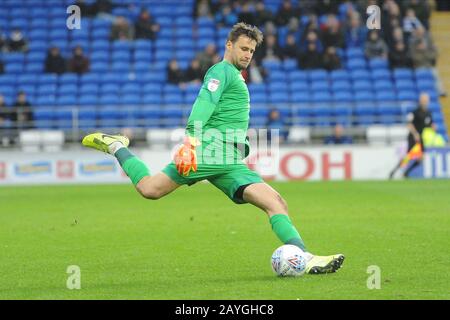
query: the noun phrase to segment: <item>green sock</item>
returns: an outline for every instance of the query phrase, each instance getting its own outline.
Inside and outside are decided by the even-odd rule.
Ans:
[[[144,162],[130,152],[128,148],[121,148],[116,151],[114,155],[117,159],[122,168],[131,180],[134,185],[136,186],[142,178],[146,176],[150,176],[149,170]]]
[[[298,232],[287,215],[281,214],[277,214],[270,217],[270,222],[272,226],[272,229],[279,239],[285,244],[290,244],[300,247],[303,251],[307,251],[304,243]]]

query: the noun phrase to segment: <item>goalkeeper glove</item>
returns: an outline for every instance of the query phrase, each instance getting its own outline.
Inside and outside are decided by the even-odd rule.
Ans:
[[[195,147],[201,144],[200,143],[197,138],[186,136],[183,144],[177,151],[174,158],[174,162],[176,166],[176,168],[180,175],[188,176],[191,170],[196,173],[197,169],[197,157]]]

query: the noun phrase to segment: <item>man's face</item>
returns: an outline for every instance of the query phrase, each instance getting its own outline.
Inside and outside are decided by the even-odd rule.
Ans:
[[[419,99],[419,103],[421,108],[426,111],[428,109],[429,101],[430,103],[430,98],[428,94],[421,94]]]
[[[248,67],[251,61],[257,45],[256,41],[246,36],[242,35],[233,43],[229,40],[226,45],[226,48],[229,53],[233,64],[240,70],[245,69]]]

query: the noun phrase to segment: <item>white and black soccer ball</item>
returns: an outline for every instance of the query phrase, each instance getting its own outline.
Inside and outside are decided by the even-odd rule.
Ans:
[[[271,263],[272,269],[278,276],[285,277],[295,277],[303,275],[305,272],[308,259],[306,254],[299,247],[292,245],[282,245],[273,252],[271,259]]]

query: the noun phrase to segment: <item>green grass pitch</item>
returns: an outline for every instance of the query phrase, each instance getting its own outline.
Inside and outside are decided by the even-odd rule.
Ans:
[[[0,187],[0,299],[450,299],[449,271],[450,181],[436,181],[272,183],[288,202],[291,216],[310,250],[318,254],[344,253],[347,257],[343,267],[338,273],[319,276],[307,275],[297,278],[277,278],[271,273],[270,255],[280,244],[272,232],[266,215],[250,205],[234,205],[219,191],[207,183],[183,188],[163,199],[152,201],[141,198],[130,185],[8,187]],[[78,265],[81,270],[81,290],[66,289],[68,265]],[[374,265],[381,269],[381,288],[369,290],[367,268]]]

